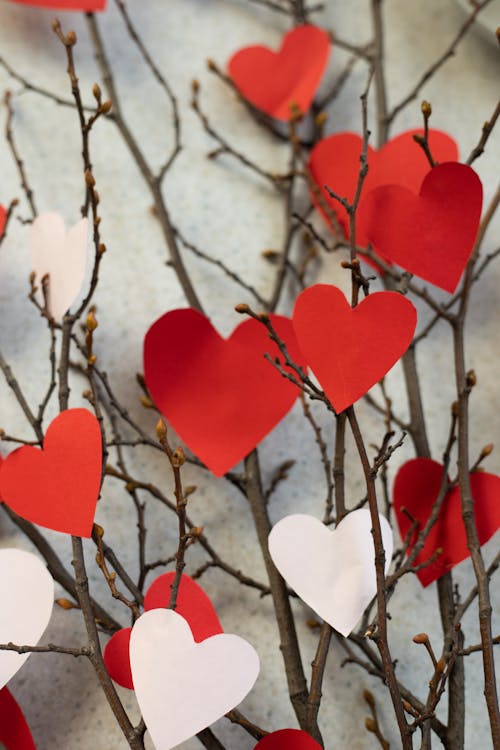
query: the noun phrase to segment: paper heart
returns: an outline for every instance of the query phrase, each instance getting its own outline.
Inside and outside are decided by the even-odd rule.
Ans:
[[[16,513],[29,521],[53,530],[82,537],[90,537],[101,483],[102,455],[101,433],[99,423],[93,414],[85,409],[70,409],[58,415],[51,423],[46,432],[43,450],[30,446],[22,446],[7,456],[0,469],[0,495],[5,503]]]
[[[235,635],[218,634],[196,645],[186,620],[172,610],[154,609],[143,614],[134,624],[130,642],[130,656],[134,686],[140,709],[156,750],[169,750],[208,726],[239,704],[252,688],[259,673],[259,658],[253,647],[243,639]]]
[[[298,343],[307,363],[317,378],[336,411],[340,413],[363,395],[386,374],[406,350],[411,342],[417,321],[416,308],[403,296],[394,292],[379,292],[371,294],[353,309],[339,288],[329,285],[317,284],[303,291],[296,300],[293,316],[293,324]]]
[[[330,197],[325,189],[325,185],[339,195],[352,202],[354,198],[359,177],[360,159],[363,148],[363,140],[358,134],[346,132],[334,134],[319,141],[311,151],[309,159],[309,170],[324,203],[335,213],[346,237],[349,237],[349,219],[346,211],[338,201]],[[367,152],[369,169],[363,184],[363,197],[374,188],[390,184],[400,185],[417,194],[424,178],[430,170],[430,166],[423,150],[413,139],[414,134],[422,135],[424,131],[420,129],[414,129],[400,134],[386,143],[381,149],[376,150],[369,145]],[[453,161],[458,160],[458,149],[455,141],[446,133],[436,130],[429,130],[429,146],[436,162]],[[357,209],[356,236],[357,244],[364,247],[369,243],[364,224],[363,207],[362,203]],[[313,199],[325,219],[330,221],[313,191]]]
[[[106,0],[10,0],[15,3],[60,10],[71,10],[89,12],[105,10],[106,4]]]
[[[193,579],[186,575],[182,575],[177,598],[176,612],[188,622],[195,641],[200,642],[211,636],[223,632],[219,619],[211,601],[204,591]],[[113,635],[106,645],[104,652],[104,660],[108,671],[113,680],[125,688],[133,689],[133,684],[129,656],[129,645],[131,628],[124,628]],[[146,611],[158,608],[167,608],[170,600],[171,586],[175,577],[175,572],[171,571],[161,575],[151,584],[144,598],[144,607]]]
[[[303,113],[307,112],[328,62],[331,42],[329,36],[323,29],[310,25],[302,25],[294,28],[284,36],[280,49],[276,52],[260,45],[243,48],[233,55],[228,64],[229,75],[244,98],[256,107],[274,118],[284,121],[290,120],[292,103]]]
[[[253,750],[321,750],[321,746],[308,734],[302,730],[294,729],[283,729],[269,734],[259,741]]]
[[[337,631],[346,636],[351,632],[376,592],[376,580],[370,511],[364,508],[348,513],[333,531],[316,518],[302,514],[296,514],[285,517],[274,526],[269,536],[269,551],[277,569],[297,595]],[[386,519],[380,515],[380,521],[386,558],[386,573],[390,565],[393,546],[392,531]]]
[[[215,475],[221,476],[249,453],[272,430],[291,408],[299,393],[298,388],[281,376],[264,357],[265,352],[277,357],[280,351],[269,339],[265,327],[252,318],[238,325],[227,340],[221,337],[206,317],[191,308],[170,311],[155,322],[146,335],[144,343],[144,371],[147,387],[156,405],[188,447],[198,456]],[[270,316],[279,337],[284,340],[293,359],[301,364],[302,360],[289,319],[279,316]]]
[[[32,554],[19,549],[7,548],[0,550],[0,600],[3,604],[0,608],[0,643],[5,644],[12,642],[17,645],[36,645],[46,629],[52,613],[54,594],[54,583],[44,564],[39,558]],[[30,653],[22,654],[6,650],[0,652],[0,688],[4,687],[29,657]]]
[[[85,275],[88,251],[88,220],[84,217],[66,232],[62,217],[58,213],[48,212],[39,215],[33,222],[30,232],[30,253],[31,267],[40,286],[43,275],[49,274],[48,301],[48,310],[56,322],[61,322],[64,315],[77,297],[81,289]]]
[[[441,553],[430,565],[416,572],[422,585],[427,586],[462,561],[470,556],[462,518],[460,490],[456,485],[446,495],[440,510],[439,518],[432,528],[414,564],[418,565],[427,561],[441,548]],[[401,536],[404,540],[413,522],[403,512],[403,507],[424,527],[429,517],[439,492],[444,470],[442,465],[428,458],[416,458],[405,463],[399,470],[395,478],[393,492],[394,508]],[[478,535],[480,544],[486,543],[500,527],[500,477],[484,472],[473,472],[470,476],[471,489],[474,500],[474,510]],[[417,531],[408,552],[410,552],[418,535]]]
[[[0,236],[2,236],[4,231],[7,218],[7,212],[4,206],[0,204]]]
[[[5,750],[37,750],[30,730],[23,713],[20,707],[8,689],[5,686],[0,692],[0,742],[5,748]]]
[[[451,293],[455,290],[472,251],[479,227],[482,204],[482,186],[478,176],[469,166],[449,161],[433,168],[424,179],[418,196],[404,187],[392,185],[377,188],[368,193],[362,201],[363,219],[367,237],[384,257],[398,264],[408,271]]]

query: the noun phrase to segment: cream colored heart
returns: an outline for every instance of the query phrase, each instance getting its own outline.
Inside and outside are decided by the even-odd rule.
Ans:
[[[144,613],[134,624],[130,640],[130,659],[134,688],[143,717],[156,750],[169,750],[213,723],[241,702],[253,686],[259,672],[259,658],[253,647],[237,635],[217,634],[197,644],[185,619],[172,610],[154,609]]]
[[[352,631],[368,604],[376,593],[376,579],[370,510],[360,509],[348,514],[333,531],[315,517],[302,514],[296,514],[285,517],[274,526],[269,536],[269,551],[278,570],[297,595],[337,631],[346,636]],[[380,521],[386,557],[386,573],[390,565],[393,547],[392,529],[386,519],[380,515]]]
[[[61,322],[62,318],[79,294],[84,280],[87,262],[88,248],[88,220],[83,218],[67,231],[61,216],[54,212],[47,212],[39,215],[32,224],[30,235],[30,255],[31,267],[39,286],[43,276],[49,275],[48,296],[48,310],[56,322]]]
[[[0,644],[7,644],[11,642],[17,645],[36,645],[46,629],[51,616],[54,598],[54,585],[53,580],[42,561],[34,555],[19,549],[9,548],[0,550]],[[4,687],[29,657],[30,653],[22,654],[6,650],[0,650],[0,688]]]

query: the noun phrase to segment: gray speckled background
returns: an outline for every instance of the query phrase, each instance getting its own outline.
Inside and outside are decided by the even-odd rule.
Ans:
[[[220,258],[265,293],[269,290],[268,269],[259,254],[265,247],[279,248],[282,241],[282,209],[269,186],[227,157],[214,164],[204,157],[213,145],[189,108],[190,82],[195,76],[202,82],[202,100],[214,124],[237,146],[271,171],[284,168],[287,151],[252,121],[233,95],[206,71],[204,61],[210,56],[223,66],[232,51],[256,41],[276,45],[284,28],[282,18],[242,0],[130,0],[129,6],[140,31],[175,91],[181,105],[184,148],[164,188],[171,212],[188,239]],[[96,300],[100,324],[96,342],[98,357],[114,384],[117,394],[145,429],[153,431],[154,415],[141,409],[134,373],[141,370],[142,339],[149,325],[165,311],[185,304],[173,272],[165,265],[166,251],[141,178],[110,122],[97,127],[91,148],[102,204],[102,234],[108,247]],[[57,655],[33,655],[9,685],[25,711],[39,750],[102,750],[126,747],[88,663]],[[16,98],[15,132],[41,210],[60,210],[68,223],[77,220],[81,198],[79,140],[74,113],[30,93]],[[261,677],[242,706],[247,715],[270,730],[296,725],[288,701],[270,600],[242,589],[218,571],[210,571],[202,579],[226,630],[245,637],[257,647],[262,663]],[[458,53],[420,94],[433,103],[432,125],[453,133],[464,155],[477,143],[482,123],[492,112],[499,90],[499,51],[478,28],[467,36]],[[26,299],[29,268],[25,228],[14,221],[0,253],[0,344],[32,404],[37,404],[48,377],[46,327]],[[439,55],[464,19],[453,0],[386,0],[389,100],[396,103],[428,63]],[[127,116],[150,160],[160,164],[172,142],[170,111],[126,35],[112,1],[108,12],[99,17]],[[472,456],[487,442],[497,442],[500,429],[500,393],[498,387],[498,337],[500,268],[496,264],[474,292],[468,327],[468,363],[477,370],[479,385],[472,396]],[[340,668],[343,652],[334,642],[327,666],[321,722],[328,750],[367,750],[375,745],[362,726],[367,712],[361,696],[363,686],[374,689],[381,703],[382,725],[394,749],[399,746],[390,706],[376,682],[354,667]],[[247,506],[230,485],[186,468],[186,482],[199,485],[189,510],[227,560],[261,578],[265,576]],[[273,521],[293,510],[322,515],[324,488],[313,436],[296,408],[263,443],[260,451],[266,479],[283,458],[297,458],[290,481],[281,485],[270,506]],[[62,51],[50,30],[52,12],[0,1],[0,54],[33,82],[65,95],[68,89]],[[424,630],[439,644],[435,585],[423,590],[415,579],[407,578],[390,603],[392,648],[408,686],[422,697],[430,672],[420,649],[411,643],[412,634]],[[439,459],[448,427],[448,409],[454,395],[449,331],[441,324],[421,349],[420,363],[434,454]],[[106,538],[133,573],[137,572],[134,514],[118,485],[108,482],[95,519],[106,528]],[[232,306],[249,299],[231,282],[189,255],[185,260],[214,324],[225,334],[239,321]],[[467,747],[490,748],[479,655],[467,659]],[[330,1],[319,21],[335,28],[341,38],[363,43],[369,36],[368,0]],[[359,96],[365,84],[365,70],[359,64],[331,112],[328,130],[359,129]],[[60,18],[78,32],[77,65],[84,92],[98,79],[84,18],[69,12]],[[152,559],[172,550],[176,526],[148,502],[148,553]],[[84,636],[78,613],[56,610],[42,642],[81,643]],[[171,488],[171,479],[162,460],[139,449],[130,458],[131,471]],[[4,383],[0,382],[1,426],[12,434],[30,438],[29,429]],[[500,133],[498,129],[488,145],[488,157],[475,162],[489,198],[498,178]],[[1,202],[21,194],[14,166],[4,140],[0,140]],[[239,729],[222,719],[214,729],[230,750],[249,750],[255,743]],[[317,635],[305,626],[309,613],[295,602],[305,664],[313,658]],[[345,284],[337,257],[318,263],[318,279]],[[348,460],[348,496],[354,502],[364,493],[357,462]],[[0,518],[0,544],[29,547],[2,514]],[[359,414],[368,441],[380,440],[382,427],[362,405]],[[420,123],[418,102],[406,109],[395,125],[394,133]],[[57,533],[46,533],[68,564],[72,553],[68,539]],[[464,593],[473,585],[468,563],[459,566],[455,577]],[[327,77],[338,75],[347,55],[334,47]],[[100,577],[90,564],[92,589],[100,599],[109,599]],[[478,640],[474,614],[469,612],[464,623],[470,644]],[[498,216],[485,243],[485,252],[497,247],[500,222]],[[403,402],[397,371],[389,379],[396,404]],[[126,708],[136,717],[135,696],[121,689]],[[189,554],[187,571],[195,569],[202,557],[195,547]],[[500,1],[491,4],[492,29],[500,23]],[[0,70],[0,89],[21,87]],[[110,600],[109,607],[125,625],[128,613]],[[82,382],[73,381],[72,405],[78,405]],[[488,460],[488,470],[500,472],[499,452]],[[495,634],[500,620],[498,588],[495,584]],[[484,548],[490,560],[498,545],[498,536]],[[398,454],[396,465],[412,454],[408,443]],[[181,745],[184,750],[201,747],[195,738]],[[328,435],[331,427],[320,410],[316,412]],[[281,311],[290,310],[291,298],[284,298]],[[89,562],[93,556],[92,545],[87,545]]]

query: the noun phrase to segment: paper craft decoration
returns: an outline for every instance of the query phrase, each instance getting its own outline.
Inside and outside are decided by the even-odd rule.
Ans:
[[[43,634],[49,622],[52,612],[54,596],[54,583],[43,562],[33,554],[14,548],[0,549],[0,600],[3,604],[0,608],[0,643],[4,644],[12,642],[17,645],[36,645]],[[0,652],[0,688],[4,687],[29,657],[30,653],[22,654],[8,650]]]
[[[430,565],[415,572],[424,587],[432,583],[470,555],[461,513],[461,500],[459,487],[455,486],[445,495],[438,519],[431,530],[421,551],[414,562],[416,566],[429,560],[439,549],[443,550]],[[403,507],[421,524],[420,529],[424,528],[438,495],[444,470],[442,465],[428,458],[416,458],[405,463],[399,470],[394,481],[393,496],[394,508],[401,536],[404,540],[413,522],[403,512]],[[474,500],[474,511],[480,544],[486,543],[500,527],[500,477],[484,472],[472,472],[470,476],[471,489]],[[408,552],[410,552],[419,533],[417,529]]]
[[[106,5],[106,0],[11,0],[11,2],[58,10],[68,10],[89,12],[105,10]]]
[[[278,731],[270,733],[258,742],[253,750],[321,750],[321,746],[308,734],[302,730],[294,729],[283,729]]]
[[[101,430],[96,417],[86,409],[70,409],[58,415],[51,423],[46,432],[43,450],[32,446],[22,446],[7,456],[0,468],[0,495],[5,503],[17,514],[38,525],[75,536],[90,537],[101,483],[102,457]]]
[[[238,325],[227,340],[221,337],[204,315],[192,309],[179,309],[167,313],[154,323],[146,335],[144,343],[144,371],[147,387],[157,407],[185,443],[216,476],[221,476],[249,453],[272,430],[291,408],[299,394],[298,388],[283,377],[264,357],[265,352],[273,356],[280,356],[278,348],[268,337],[265,327],[252,318]],[[303,363],[295,338],[291,321],[283,316],[270,315],[271,320],[279,337],[284,341],[293,360],[299,364]]]
[[[210,599],[196,581],[186,575],[182,575],[177,597],[176,612],[186,619],[192,632],[194,640],[198,643],[209,637],[223,632],[219,619]],[[108,671],[113,680],[125,688],[133,689],[132,677],[129,656],[129,645],[131,628],[125,628],[112,635],[106,646],[104,652],[104,660]],[[146,611],[158,608],[167,608],[170,601],[171,587],[175,577],[175,571],[169,571],[155,579],[146,593],[144,600],[144,607]]]
[[[0,205],[0,236],[2,235],[4,231],[7,218],[7,213],[5,207],[2,205]]]
[[[34,221],[30,230],[30,258],[32,271],[36,274],[36,279],[39,285],[44,274],[49,274],[48,301],[48,310],[56,322],[61,322],[64,315],[76,299],[81,290],[85,275],[88,252],[88,220],[84,218],[77,222],[73,227],[66,231],[62,217],[55,212],[47,212],[39,215]]]
[[[368,604],[376,593],[376,579],[371,517],[368,509],[364,508],[348,513],[333,531],[316,518],[303,514],[296,514],[285,517],[274,526],[269,536],[269,551],[277,569],[297,595],[337,631],[346,636],[352,631]],[[392,532],[388,521],[379,515],[386,558],[385,573],[390,568],[393,546]]]
[[[5,748],[5,750],[37,750],[32,735],[23,713],[20,707],[8,689],[5,686],[0,692],[0,742]]]
[[[289,122],[291,116],[291,105],[297,106],[301,113],[307,113],[328,62],[330,51],[331,41],[328,35],[323,29],[310,25],[302,25],[294,28],[284,36],[280,49],[276,52],[262,45],[252,46],[241,49],[232,56],[228,64],[228,72],[233,82],[244,98],[256,107],[276,119]]]
[[[363,200],[363,220],[367,238],[379,251],[381,255],[421,278],[451,293],[455,290],[472,251],[479,227],[482,204],[482,184],[476,173],[468,165],[448,162],[433,168],[424,179],[418,195],[401,186],[390,185],[373,189]]]
[[[319,141],[311,151],[308,166],[322,198],[326,204],[336,215],[346,237],[349,237],[349,219],[346,211],[337,200],[330,197],[325,189],[325,185],[352,204],[358,181],[363,141],[359,135],[347,132],[334,134]],[[422,147],[413,140],[413,134],[423,135],[423,129],[414,129],[402,133],[389,141],[378,151],[369,145],[367,153],[369,169],[363,184],[363,198],[375,188],[385,185],[399,185],[417,194],[424,178],[431,169]],[[458,160],[458,150],[456,142],[446,133],[431,129],[428,136],[430,149],[436,162],[454,161]],[[366,247],[368,242],[365,226],[363,200],[356,213],[356,241],[359,246]],[[315,203],[329,225],[331,221],[325,213],[313,190],[312,195]]]
[[[237,635],[218,634],[196,645],[186,620],[173,610],[155,609],[143,614],[134,624],[130,642],[130,655],[134,687],[141,712],[156,750],[169,750],[208,726],[239,704],[252,688],[259,673],[259,658],[253,647]]]
[[[417,320],[415,307],[403,296],[394,292],[379,292],[371,294],[360,302],[355,308],[351,308],[341,289],[331,285],[317,284],[306,289],[297,298],[293,314],[293,324],[298,343],[307,363],[317,378],[337,413],[341,412],[362,396],[389,371],[411,343]]]

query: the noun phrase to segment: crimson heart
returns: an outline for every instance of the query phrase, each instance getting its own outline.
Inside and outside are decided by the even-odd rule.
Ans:
[[[469,557],[466,535],[462,519],[460,490],[457,485],[448,491],[443,501],[438,519],[432,528],[414,564],[419,565],[429,560],[438,550],[442,550],[433,562],[416,573],[422,585],[427,586],[462,561]],[[394,507],[401,537],[405,538],[411,526],[411,520],[403,511],[403,506],[420,524],[420,528],[424,527],[429,517],[439,492],[444,470],[442,465],[428,458],[416,458],[405,463],[399,470],[395,478],[393,492]],[[481,545],[487,542],[500,526],[500,477],[484,472],[473,472],[470,476],[471,489],[474,500],[474,511],[479,540]],[[410,552],[418,535],[417,531],[408,552]]]
[[[291,408],[299,393],[298,388],[280,375],[263,355],[267,352],[274,357],[280,355],[277,346],[269,340],[265,327],[252,318],[237,326],[227,341],[221,337],[204,315],[192,309],[181,309],[168,312],[153,324],[146,335],[144,343],[144,371],[147,387],[158,408],[186,444],[216,476],[221,476],[251,451],[272,430]],[[271,316],[272,323],[281,339],[286,342],[290,356],[300,365],[302,361],[290,320],[281,316]]]
[[[309,162],[309,170],[324,203],[335,213],[346,237],[349,237],[349,219],[346,211],[338,201],[330,197],[324,189],[325,185],[352,204],[358,182],[363,141],[359,135],[352,133],[338,133],[323,139],[317,143],[310,153]],[[431,168],[422,148],[414,140],[413,135],[423,135],[423,130],[416,129],[404,132],[389,141],[378,151],[368,145],[367,156],[369,169],[363,184],[363,197],[374,188],[390,184],[399,185],[417,193],[424,178]],[[459,158],[456,142],[446,133],[436,130],[429,130],[429,145],[435,162],[455,161]],[[357,212],[356,240],[358,245],[365,247],[369,243],[364,224],[363,206],[359,205]],[[330,221],[313,191],[313,199],[325,219]]]
[[[7,218],[7,212],[4,206],[0,204],[0,237],[2,236],[4,231]]]
[[[386,374],[407,349],[412,339],[417,320],[416,308],[403,296],[394,292],[379,292],[371,294],[354,308],[350,306],[342,291],[335,286],[318,284],[303,291],[297,299],[293,314],[293,324],[299,346],[308,365],[314,373],[337,413],[341,412],[361,397]]]
[[[283,729],[269,734],[259,741],[253,750],[321,750],[321,746],[308,734],[302,730],[294,729]]]
[[[364,228],[368,239],[382,256],[398,264],[408,271],[451,293],[455,290],[472,251],[479,226],[482,204],[482,186],[478,176],[469,166],[452,161],[435,167],[424,178],[418,196],[403,186],[389,185],[373,189],[362,201],[362,208]]]
[[[290,120],[292,103],[303,113],[307,112],[328,62],[331,41],[328,35],[323,29],[310,25],[297,26],[286,34],[277,53],[262,45],[243,48],[233,55],[228,64],[228,70],[233,82],[244,98],[256,107],[274,118],[284,121]]]
[[[186,575],[182,575],[178,592],[176,612],[184,617],[188,623],[192,632],[194,640],[198,643],[214,635],[224,632],[212,603],[204,591],[193,579]],[[133,684],[129,656],[129,645],[131,628],[125,628],[113,634],[106,646],[104,652],[104,660],[108,671],[113,680],[125,688],[133,689]],[[150,586],[145,596],[144,607],[146,611],[157,608],[167,608],[170,600],[171,586],[175,577],[175,571],[170,571],[158,577]]]
[[[101,11],[105,9],[106,5],[106,0],[12,0],[10,1],[22,4],[59,10],[69,10],[89,12],[96,11]]]
[[[59,414],[51,423],[46,432],[43,450],[30,446],[24,446],[11,453],[4,461],[0,470],[0,494],[3,500],[15,513],[32,522],[47,528],[76,536],[90,537],[101,483],[102,457],[102,447],[100,426],[95,416],[86,409],[70,409]]]
[[[5,750],[37,750],[32,735],[23,713],[20,707],[8,689],[5,687],[0,690],[0,743],[5,746]]]

